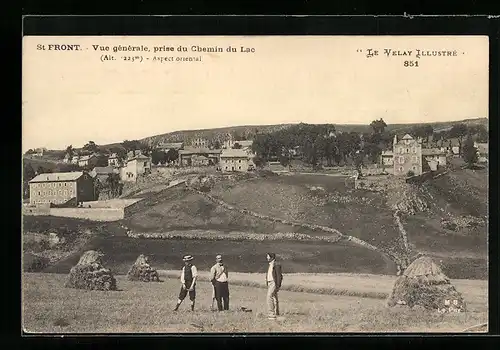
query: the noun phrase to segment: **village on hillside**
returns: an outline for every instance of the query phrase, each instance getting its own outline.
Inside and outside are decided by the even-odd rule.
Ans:
[[[413,177],[445,169],[451,158],[463,157],[468,163],[483,164],[488,162],[488,130],[481,124],[469,126],[463,123],[457,123],[449,130],[435,132],[430,125],[416,126],[398,133],[385,131],[387,124],[381,119],[371,122],[372,133],[336,132],[334,125],[318,125],[300,124],[270,133],[256,133],[248,139],[228,133],[209,139],[200,135],[185,141],[161,141],[152,146],[139,141],[124,141],[121,145],[108,148],[99,147],[92,140],[79,150],[70,146],[63,152],[58,153],[63,158],[50,160],[61,165],[55,169],[41,166],[35,169],[27,162],[24,166],[24,195],[26,207],[81,207],[84,202],[90,207],[94,201],[116,198],[122,194],[124,184],[136,182],[164,169],[197,169],[204,171],[211,169],[221,173],[250,172],[260,169],[268,169],[275,172],[311,171],[320,171],[334,167],[339,171],[356,168],[355,177],[373,175],[389,175],[401,177]],[[30,160],[44,159],[48,151],[44,147],[26,152],[24,158]]]

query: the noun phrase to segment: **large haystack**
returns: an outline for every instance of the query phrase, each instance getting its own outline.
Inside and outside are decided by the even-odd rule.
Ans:
[[[396,281],[394,285],[393,290],[387,301],[387,305],[391,307],[395,306],[420,307],[431,310],[436,310],[442,312],[458,312],[465,311],[466,305],[462,296],[455,288],[444,274],[439,266],[434,263],[431,258],[423,256],[419,258],[410,264],[403,274]]]
[[[132,281],[136,281],[151,282],[151,281],[160,282],[158,272],[150,266],[148,257],[142,254],[137,258],[137,259],[128,272],[128,279]]]
[[[116,280],[110,270],[103,267],[101,260],[103,254],[92,250],[90,251],[86,251],[81,257],[77,265],[76,265],[71,269],[65,287],[90,290],[117,290]]]

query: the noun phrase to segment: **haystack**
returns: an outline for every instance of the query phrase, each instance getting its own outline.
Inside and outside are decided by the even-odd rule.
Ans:
[[[455,288],[444,274],[439,266],[435,264],[430,257],[423,256],[413,261],[399,278],[395,282],[392,292],[387,301],[387,306],[391,307],[398,306],[406,306],[411,308],[418,307],[422,307],[429,310],[436,310],[440,312],[458,312],[465,311],[466,305],[462,296]]]
[[[158,272],[150,266],[148,257],[142,254],[137,258],[137,259],[128,272],[128,279],[132,281],[136,281],[151,282],[151,281],[160,282]]]
[[[110,270],[103,267],[101,259],[103,255],[102,253],[91,250],[85,252],[81,257],[77,265],[71,268],[65,287],[90,290],[117,290],[116,280]]]

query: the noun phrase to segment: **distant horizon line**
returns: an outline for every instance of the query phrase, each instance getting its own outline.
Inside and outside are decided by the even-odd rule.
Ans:
[[[121,141],[109,142],[102,145],[106,145],[119,144],[126,140],[129,141],[138,141],[167,134],[190,132],[198,132],[230,128],[259,127],[266,127],[284,125],[296,125],[300,124],[317,125],[324,125],[328,124],[336,126],[368,126],[371,124],[363,123],[307,123],[302,121],[300,122],[286,122],[274,124],[245,124],[235,125],[219,126],[210,128],[194,129],[188,129],[169,131],[149,136],[137,138],[125,139]],[[481,117],[469,118],[464,119],[443,121],[429,122],[387,123],[387,126],[396,125],[428,124],[435,124],[455,122],[462,122],[481,119],[490,119],[486,116]],[[29,148],[23,151],[23,153],[30,149],[36,150],[34,149],[44,148],[48,150],[64,150],[67,146],[60,149],[55,148],[51,149],[45,146],[39,146],[41,147]],[[384,119],[382,117],[374,120]],[[76,147],[77,148],[81,148],[84,146]],[[95,142],[98,146],[99,143]]]

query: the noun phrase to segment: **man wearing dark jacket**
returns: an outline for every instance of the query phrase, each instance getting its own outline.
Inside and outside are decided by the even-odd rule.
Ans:
[[[268,314],[268,319],[276,319],[279,314],[279,307],[278,292],[281,287],[283,278],[282,273],[281,265],[276,262],[276,255],[273,253],[267,253],[267,260],[269,264],[268,270],[266,276],[266,284],[268,288],[267,296]]]

